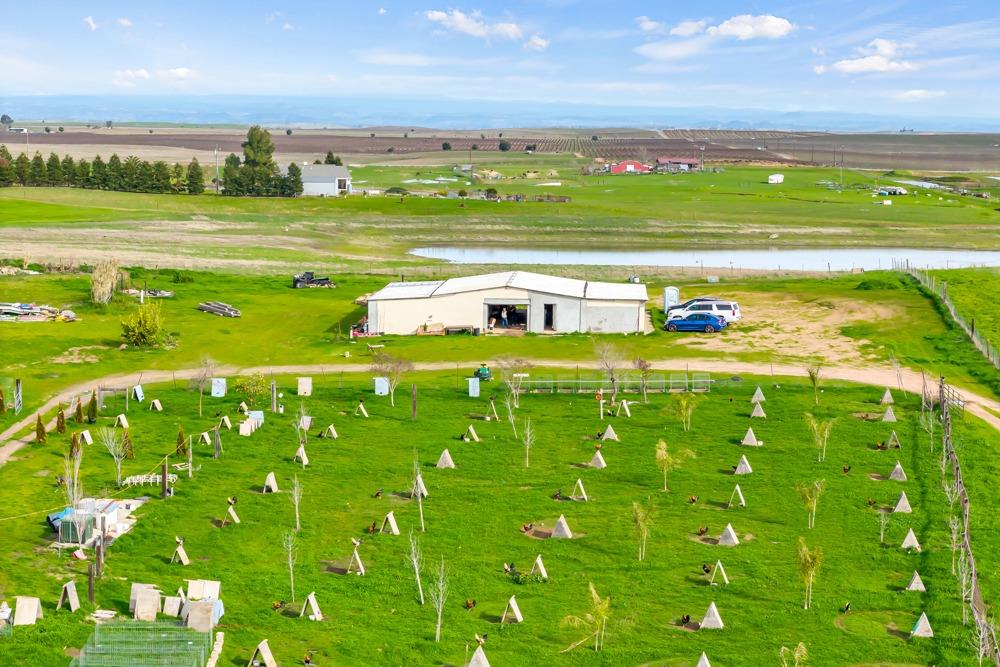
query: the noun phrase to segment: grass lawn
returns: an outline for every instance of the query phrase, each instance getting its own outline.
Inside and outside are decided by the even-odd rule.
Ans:
[[[858,420],[851,413],[879,411],[877,389],[829,384],[815,407],[811,388],[801,381],[744,379],[720,384],[695,409],[692,432],[683,433],[668,395],[652,395],[650,404],[633,406],[633,419],[612,419],[621,441],[605,444],[606,470],[577,468],[594,454],[594,435],[601,427],[592,395],[525,395],[516,416],[519,430],[529,418],[537,434],[529,468],[508,423],[474,421],[486,409],[486,399],[467,399],[460,373],[414,374],[419,396],[419,417],[411,422],[406,390],[395,407],[372,395],[367,377],[316,376],[314,396],[300,400],[314,419],[307,469],[291,461],[296,445],[290,417],[299,407],[292,378],[278,378],[288,415],[271,415],[252,438],[223,432],[224,456],[216,462],[206,446],[196,447],[194,479],[181,475],[173,499],[149,501],[136,528],[109,548],[106,575],[97,584],[97,606],[127,614],[130,582],[153,583],[173,592],[188,578],[221,579],[226,613],[219,628],[227,634],[222,664],[245,663],[255,643],[267,637],[280,664],[293,664],[311,649],[318,664],[461,664],[474,634],[490,634],[485,649],[493,664],[640,664],[693,665],[702,650],[718,665],[773,664],[781,646],[805,642],[815,664],[973,664],[968,631],[963,625],[947,539],[947,511],[935,452],[917,424],[918,399],[896,395],[901,452],[875,451],[873,444],[889,437],[889,425]],[[5,664],[63,664],[65,647],[81,646],[93,628],[83,617],[53,610],[61,583],[71,577],[83,585],[85,565],[49,549],[43,511],[63,506],[53,478],[60,473],[68,436],[51,435],[47,444],[27,448],[0,471],[4,495],[0,596],[40,595],[46,618],[0,642],[0,657]],[[133,406],[129,416],[136,457],[125,463],[125,475],[150,472],[173,447],[178,423],[191,435],[211,427],[222,413],[235,417],[239,395],[207,400],[204,418],[197,417],[197,393],[169,386],[146,386],[147,401],[159,397],[166,409],[159,415]],[[959,449],[974,484],[975,544],[987,600],[996,599],[999,545],[989,522],[998,498],[985,490],[996,474],[997,435],[958,420]],[[427,485],[423,582],[428,588],[433,568],[443,557],[450,581],[441,642],[434,643],[434,610],[417,603],[415,585],[406,561],[407,533],[419,525],[416,503],[398,495],[410,488],[415,456]],[[317,623],[271,610],[271,602],[292,597],[279,541],[294,519],[287,489],[296,474],[305,487],[296,571],[296,599],[314,590],[327,620]],[[568,654],[559,652],[588,633],[559,623],[563,616],[588,612],[588,581],[612,601],[605,650],[596,658],[586,643]],[[799,536],[824,553],[811,610],[805,611],[795,548]],[[84,486],[94,494],[115,492],[111,459],[97,444],[84,448]],[[825,463],[819,463],[802,413],[837,418]],[[674,454],[687,447],[697,455],[670,474],[668,494],[654,460],[655,443],[663,437]],[[645,562],[637,562],[638,539],[631,520],[632,502],[651,503],[655,513]],[[563,513],[576,536],[574,540],[534,540],[519,533],[522,523],[551,525]],[[763,448],[738,446],[749,424],[750,397],[759,380],[767,396],[767,419],[751,421]],[[795,484],[826,479],[814,530],[809,530]],[[506,561],[525,571],[540,552],[552,579],[547,583],[516,584],[501,569]],[[698,621],[714,600],[727,627],[721,631],[687,632],[676,625],[682,613]],[[892,516],[881,547],[877,511],[866,505],[891,506],[904,488],[915,512]],[[361,539],[366,577],[335,575],[327,567],[350,557],[352,537]],[[716,537],[730,521],[744,543],[732,549],[698,542],[696,530],[703,525]],[[364,528],[393,510],[404,535],[368,537]],[[730,586],[708,586],[700,565],[721,559],[731,580]],[[515,593],[526,622],[502,628],[496,622],[508,598]],[[933,640],[906,639],[921,611],[926,611],[936,633]],[[183,535],[192,566],[169,565],[174,535]],[[216,527],[232,494],[237,495],[241,526]],[[579,476],[591,502],[554,501],[553,491],[569,493]],[[904,483],[872,480],[869,474],[887,474],[898,457],[910,479]],[[924,548],[921,554],[906,554],[897,546],[912,527]],[[737,481],[749,502],[743,510],[724,508]],[[258,491],[269,471],[275,471],[282,493],[264,496]],[[928,587],[925,594],[901,591],[916,569]],[[729,471],[745,453],[754,474],[734,479]],[[438,471],[432,464],[447,447],[458,468]],[[473,420],[483,441],[465,444],[458,437]],[[315,432],[334,422],[339,440],[316,440]],[[108,426],[122,406],[110,400],[99,422]],[[366,397],[370,420],[351,416],[360,396]],[[478,601],[472,612],[463,607],[467,597]]]
[[[958,310],[967,320],[974,321],[976,329],[980,332],[995,346],[1000,346],[1000,307],[995,296],[1000,292],[1000,268],[976,268],[974,269],[958,269],[934,271],[931,273],[939,280],[947,281],[948,294]]]

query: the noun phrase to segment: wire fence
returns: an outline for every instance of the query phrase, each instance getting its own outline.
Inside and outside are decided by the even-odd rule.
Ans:
[[[968,605],[975,623],[975,639],[980,661],[987,658],[1000,667],[1000,652],[994,627],[988,619],[988,610],[980,589],[976,564],[971,545],[970,515],[971,505],[957,455],[953,444],[951,410],[956,403],[958,393],[941,378],[939,386],[939,401],[941,412],[943,456],[942,472],[945,476],[946,493],[949,488],[947,470],[951,472],[951,488],[954,492],[953,498],[958,501],[961,508],[960,536],[956,547],[960,550],[958,571],[962,602]]]
[[[210,633],[200,633],[172,622],[148,622],[122,621],[97,625],[78,656],[70,663],[71,667],[134,667],[138,665],[153,667],[204,667],[210,655],[212,639]]]
[[[935,276],[912,265],[907,261],[894,260],[893,265],[894,270],[901,271],[913,277],[936,298],[943,304],[952,318],[970,339],[973,344],[996,368],[1000,370],[1000,351],[975,328],[975,320],[967,320],[961,315],[949,296],[947,282],[942,280],[938,280]]]

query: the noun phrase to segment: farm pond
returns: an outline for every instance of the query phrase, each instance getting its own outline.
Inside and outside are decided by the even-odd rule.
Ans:
[[[847,271],[855,269],[874,270],[891,268],[894,262],[906,262],[920,268],[962,268],[974,266],[1000,266],[1000,251],[914,248],[819,248],[599,250],[497,247],[473,247],[442,246],[414,248],[409,254],[460,264],[512,264],[534,266],[559,265],[700,267],[762,270]]]

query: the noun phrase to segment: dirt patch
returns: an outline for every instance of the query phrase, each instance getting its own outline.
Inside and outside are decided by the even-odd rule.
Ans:
[[[852,416],[858,419],[865,421],[879,421],[882,419],[882,415],[878,413],[862,412],[852,413]]]
[[[91,346],[83,346],[70,348],[61,354],[50,359],[51,363],[61,364],[97,363],[100,359],[94,354],[87,351],[90,350],[104,350],[109,349],[104,346],[97,345]]]
[[[900,309],[891,306],[843,299],[830,299],[822,301],[805,301],[777,292],[733,292],[726,295],[740,303],[744,318],[720,335],[690,335],[677,338],[679,343],[702,350],[725,352],[756,352],[796,357],[836,359],[842,363],[863,363],[871,358],[860,350],[866,341],[849,338],[840,332],[841,327],[875,318],[898,318],[902,313]]]

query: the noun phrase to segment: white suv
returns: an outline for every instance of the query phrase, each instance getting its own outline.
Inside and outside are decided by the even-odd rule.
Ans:
[[[696,301],[683,308],[669,310],[668,320],[682,318],[693,313],[705,313],[714,314],[729,323],[736,322],[741,319],[741,312],[738,302],[715,300],[707,301]]]

